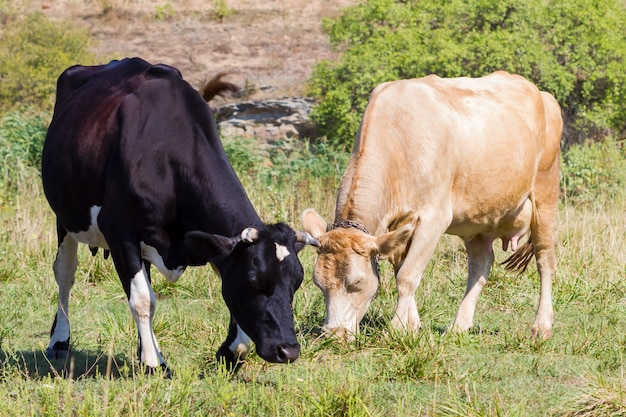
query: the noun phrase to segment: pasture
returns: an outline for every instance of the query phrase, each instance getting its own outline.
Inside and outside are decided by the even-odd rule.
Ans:
[[[302,356],[289,366],[264,363],[253,351],[235,376],[216,363],[214,354],[227,332],[228,315],[220,291],[220,282],[209,267],[189,268],[177,284],[170,284],[154,270],[153,284],[158,300],[154,329],[174,374],[172,379],[145,376],[138,370],[136,329],[112,262],[81,247],[76,282],[69,301],[73,327],[72,354],[68,360],[48,360],[44,354],[56,305],[56,284],[51,270],[57,244],[53,217],[42,192],[37,173],[22,177],[15,201],[2,207],[0,217],[0,415],[181,416],[199,415],[224,416],[626,416],[626,222],[623,193],[607,194],[600,188],[580,198],[562,197],[558,217],[558,270],[554,286],[555,327],[553,339],[535,343],[529,336],[540,288],[534,264],[520,277],[496,265],[479,301],[473,330],[466,334],[448,334],[443,331],[451,323],[466,286],[466,256],[460,239],[444,236],[415,295],[424,327],[417,335],[392,332],[389,325],[395,306],[395,285],[389,263],[382,262],[382,285],[361,325],[361,334],[351,343],[328,340],[318,335],[324,314],[323,296],[310,279],[316,251],[307,247],[299,254],[305,269],[305,281],[294,300],[296,328]],[[302,210],[313,205],[327,218],[332,218],[337,187],[345,160],[324,167],[324,178],[313,176],[315,157],[305,160],[296,152],[264,173],[250,170],[251,146],[238,153],[232,150],[245,145],[225,143],[251,200],[265,221],[285,220],[297,227]],[[507,256],[497,249],[497,263]]]
[[[396,301],[395,283],[389,263],[381,263],[381,287],[361,325],[361,334],[351,343],[325,339],[318,334],[324,318],[324,299],[310,278],[316,251],[307,247],[299,254],[305,270],[305,284],[295,293],[294,312],[301,357],[289,365],[267,364],[252,351],[238,373],[232,374],[215,361],[215,353],[227,333],[228,311],[222,299],[220,281],[209,267],[191,268],[173,285],[153,270],[153,286],[158,298],[154,329],[174,377],[144,376],[138,366],[136,327],[112,262],[81,247],[77,275],[70,299],[72,354],[67,360],[50,360],[44,355],[57,302],[57,287],[51,270],[57,245],[53,215],[43,195],[39,173],[41,146],[51,111],[54,84],[60,70],[71,64],[94,62],[84,25],[99,42],[95,51],[104,56],[116,50],[161,62],[184,63],[183,72],[197,82],[205,76],[203,59],[216,69],[239,68],[242,84],[259,95],[300,95],[314,63],[335,55],[321,39],[321,18],[338,15],[338,8],[357,3],[351,0],[210,2],[191,0],[164,5],[124,0],[0,1],[2,21],[0,143],[0,416],[565,416],[604,417],[626,416],[626,145],[623,139],[569,147],[563,154],[562,194],[557,218],[558,266],[553,292],[555,315],[554,337],[542,343],[531,340],[530,331],[539,294],[538,274],[533,264],[521,277],[496,265],[478,303],[473,330],[465,334],[446,334],[464,293],[467,268],[463,245],[456,237],[443,237],[415,295],[423,327],[417,334],[396,333],[389,328]],[[327,87],[342,87],[329,107],[323,107],[320,116],[357,123],[360,118],[338,117],[336,105],[368,96],[376,76],[398,78],[418,71],[410,63],[430,63],[426,56],[440,57],[441,70],[469,69],[453,62],[466,59],[460,43],[446,45],[450,53],[441,55],[441,40],[459,36],[467,41],[485,41],[433,19],[414,29],[429,33],[406,36],[402,15],[422,14],[414,5],[451,5],[449,13],[494,4],[507,19],[510,14],[506,2],[394,2],[394,7],[373,8],[370,31],[364,19],[344,32],[341,20],[334,31],[335,43],[346,34],[358,46],[345,62],[353,89],[339,86],[331,67],[318,67],[318,99]],[[622,14],[604,8],[581,21],[564,19],[570,7],[585,12],[614,2],[527,3],[557,14],[553,20],[513,13],[512,40],[522,40],[525,47],[548,48],[551,43],[526,41],[539,33],[535,22],[552,34],[561,29],[550,52],[575,51],[565,68],[560,53],[553,70],[544,72],[549,82],[572,80],[560,92],[583,91],[566,102],[592,99],[593,111],[580,113],[604,128],[608,120],[616,121],[615,136],[624,131]],[[285,221],[298,228],[302,211],[310,206],[331,220],[339,181],[347,162],[347,153],[331,149],[333,134],[328,143],[276,143],[260,152],[254,139],[235,138],[224,142],[228,156],[263,221]],[[515,47],[500,48],[501,33],[485,44],[498,47],[485,63],[510,62],[512,58],[543,57],[540,48],[521,55]],[[397,47],[403,39],[433,40],[422,53]],[[366,43],[351,30],[379,35],[385,43]],[[389,30],[381,30],[380,10],[392,11]],[[23,21],[16,18],[21,8],[44,11]],[[439,13],[438,18],[469,28],[465,20]],[[57,20],[70,17],[70,24],[51,27],[47,15]],[[346,143],[350,148],[354,129],[342,128]],[[593,101],[608,92],[606,108]],[[506,258],[496,241],[496,263]],[[585,78],[577,68],[599,69]],[[398,73],[397,62],[405,62],[409,68]],[[233,15],[222,24],[219,12]],[[520,11],[537,12],[533,7],[515,7]],[[388,51],[398,51],[398,59],[389,58]],[[533,25],[518,26],[528,16]],[[201,38],[210,42],[210,48],[198,43]],[[207,37],[207,21],[214,31]],[[357,105],[342,108],[357,112]],[[126,12],[131,5],[143,9]],[[489,25],[499,31],[503,24]]]

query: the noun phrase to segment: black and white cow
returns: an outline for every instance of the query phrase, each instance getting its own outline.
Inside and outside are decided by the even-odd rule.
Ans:
[[[72,66],[59,77],[55,108],[44,146],[42,160],[42,178],[46,196],[57,217],[58,251],[53,268],[59,289],[58,306],[47,351],[48,356],[66,356],[70,348],[69,297],[77,266],[77,249],[79,242],[89,245],[94,253],[101,247],[112,257],[138,328],[140,357],[149,373],[159,366],[166,368],[152,326],[156,300],[151,286],[150,265],[154,265],[169,281],[175,282],[187,267],[211,263],[222,278],[222,293],[231,315],[230,333],[216,355],[233,367],[244,357],[253,341],[260,356],[270,362],[291,362],[298,358],[300,349],[294,330],[292,299],[303,278],[303,270],[296,253],[306,244],[319,244],[309,234],[293,230],[283,223],[267,225],[261,221],[229,163],[219,139],[211,110],[204,101],[236,87],[217,78],[206,84],[202,96],[184,80],[177,69],[164,65],[152,65],[138,57],[92,67]]]

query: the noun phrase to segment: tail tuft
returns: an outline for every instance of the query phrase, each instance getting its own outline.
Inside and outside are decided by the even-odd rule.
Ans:
[[[512,271],[517,271],[520,275],[526,270],[530,262],[534,255],[534,247],[532,241],[532,237],[529,237],[527,241],[521,246],[510,256],[504,261],[501,264],[505,266],[505,269]]]
[[[224,72],[218,74],[210,80],[204,84],[200,91],[201,95],[207,103],[213,99],[217,95],[223,96],[227,91],[234,94],[240,92],[240,87],[232,83],[226,82],[221,79],[228,74]]]

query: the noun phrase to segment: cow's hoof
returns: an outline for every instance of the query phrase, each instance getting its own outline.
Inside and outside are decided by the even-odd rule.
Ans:
[[[67,342],[56,342],[53,346],[46,349],[46,356],[50,359],[66,359],[69,355],[70,350],[69,341]]]
[[[145,375],[154,375],[158,374],[162,375],[164,379],[171,379],[173,376],[173,372],[164,362],[160,367],[154,368],[156,367],[145,366],[145,372],[144,370]]]
[[[538,341],[545,341],[553,337],[553,332],[551,328],[542,330],[537,327],[533,326],[532,330],[531,331],[531,336],[533,340]]]
[[[235,357],[231,350],[226,346],[221,346],[216,355],[218,365],[224,366],[226,370],[233,373],[237,372],[243,363],[243,360],[239,357]]]

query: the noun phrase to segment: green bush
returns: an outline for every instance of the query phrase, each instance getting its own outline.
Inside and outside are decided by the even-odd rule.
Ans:
[[[256,171],[262,166],[264,154],[258,147],[257,142],[252,138],[223,138],[222,142],[224,149],[229,161],[238,175],[248,175]]]
[[[323,22],[334,49],[343,53],[341,62],[325,61],[315,66],[309,92],[319,100],[312,117],[332,143],[349,150],[371,91],[379,82],[424,76],[433,73],[443,77],[482,76],[499,69],[521,74],[555,96],[563,108],[566,128],[564,137],[566,144],[581,143],[589,136],[603,136],[610,132],[620,133],[626,126],[626,66],[626,38],[624,32],[626,12],[622,1],[575,0],[564,2],[496,0],[465,1],[415,0],[369,0],[363,4],[345,10],[340,18]]]
[[[259,177],[262,183],[267,185],[274,184],[280,184],[291,181],[314,180],[339,178],[346,166],[349,155],[344,152],[335,150],[322,140],[315,143],[305,142],[294,142],[286,141],[276,143],[268,149],[269,163],[259,171]]]
[[[19,110],[7,112],[0,120],[0,206],[5,204],[17,190],[18,186],[23,179],[32,178],[32,174],[39,171],[41,163],[41,154],[49,120],[40,113],[34,110],[24,108]]]
[[[3,30],[3,35],[0,39],[0,111],[24,105],[51,111],[54,101],[57,78],[65,68],[78,63],[89,65],[95,62],[94,56],[88,52],[89,36],[87,31],[79,29],[69,22],[59,24],[51,22],[42,13],[35,13],[8,23]]]
[[[237,137],[223,137],[222,141],[226,154],[237,175],[241,178],[255,178],[256,182],[264,186],[277,185],[311,179],[335,179],[341,176],[346,165],[349,155],[341,151],[337,151],[321,140],[315,143],[295,141],[284,141],[261,147],[256,139]]]
[[[571,146],[563,155],[561,166],[562,176],[562,195],[568,201],[576,203],[586,203],[598,201],[603,204],[609,200],[615,200],[626,202],[626,147],[624,141],[616,142],[611,137],[605,141]]]

